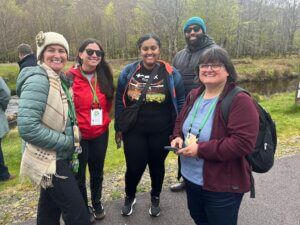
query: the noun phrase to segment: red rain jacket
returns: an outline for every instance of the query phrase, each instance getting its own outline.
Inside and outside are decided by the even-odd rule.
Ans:
[[[74,67],[67,72],[67,76],[73,78],[73,84],[72,86],[74,103],[76,112],[77,120],[80,130],[83,139],[93,139],[100,136],[102,134],[108,129],[109,124],[111,120],[109,116],[110,111],[112,106],[112,101],[108,101],[105,95],[101,91],[98,84],[96,88],[96,92],[100,105],[100,106],[103,111],[103,125],[91,126],[91,112],[93,101],[93,93],[90,87],[88,80],[82,74],[79,67]],[[91,83],[94,84],[94,76]]]

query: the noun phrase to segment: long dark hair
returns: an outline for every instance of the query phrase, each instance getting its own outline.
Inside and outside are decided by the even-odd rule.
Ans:
[[[112,71],[105,59],[105,55],[102,56],[101,61],[96,67],[96,71],[98,82],[99,85],[101,90],[105,95],[108,100],[112,100],[114,96],[114,91],[113,76]],[[82,60],[79,56],[79,53],[82,53],[88,45],[94,43],[98,45],[101,51],[103,51],[103,49],[100,44],[98,40],[92,38],[88,38],[83,41],[80,46],[78,50],[78,54],[76,59],[78,63],[82,66]]]
[[[195,82],[197,83],[201,83],[200,79],[199,78],[199,66],[200,64],[211,63],[223,63],[226,70],[229,75],[227,79],[227,83],[235,83],[237,79],[237,73],[234,66],[228,53],[225,49],[218,46],[215,47],[209,48],[204,51],[201,55],[197,67],[195,68],[197,76],[195,78]]]

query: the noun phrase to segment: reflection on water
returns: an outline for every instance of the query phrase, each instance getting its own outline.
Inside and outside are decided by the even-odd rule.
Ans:
[[[281,92],[296,91],[296,87],[297,88],[300,81],[300,78],[292,78],[294,79],[280,80],[276,80],[253,82],[248,82],[238,83],[240,84],[238,85],[247,90],[251,93],[257,93],[261,95],[264,95],[269,96],[276,93]]]

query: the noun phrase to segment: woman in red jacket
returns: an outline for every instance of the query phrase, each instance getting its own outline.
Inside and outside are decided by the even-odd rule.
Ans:
[[[82,152],[79,156],[79,170],[77,176],[79,187],[89,211],[91,220],[104,218],[105,212],[101,202],[103,175],[103,170],[104,162],[108,141],[108,128],[110,121],[109,112],[111,108],[114,91],[112,71],[105,60],[104,56],[104,52],[101,46],[97,40],[89,38],[83,41],[78,51],[77,60],[77,65],[68,71],[68,76],[72,78],[73,82],[74,103],[76,111],[76,115],[82,138],[81,142]],[[86,185],[86,167],[88,163],[90,177],[91,199],[93,207],[89,207],[88,203]]]
[[[251,169],[245,157],[247,154],[251,153],[254,148],[259,128],[259,118],[257,109],[251,97],[242,92],[236,95],[232,103],[227,124],[224,123],[220,106],[225,96],[234,88],[237,75],[235,69],[227,52],[218,46],[204,51],[201,57],[197,68],[198,80],[202,85],[198,88],[191,91],[186,99],[185,105],[177,118],[172,139],[171,146],[180,148],[176,153],[180,155],[181,165],[181,173],[186,183],[186,190],[189,210],[192,217],[197,225],[236,225],[237,221],[240,204],[244,193],[250,191],[250,177]]]

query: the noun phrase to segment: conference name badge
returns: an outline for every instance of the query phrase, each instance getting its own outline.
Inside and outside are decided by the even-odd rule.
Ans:
[[[91,126],[93,126],[102,125],[103,123],[103,110],[101,109],[92,109],[91,112]]]
[[[185,139],[185,145],[188,146],[192,145],[193,144],[197,143],[197,139],[195,135],[190,133],[188,133],[187,137]]]

